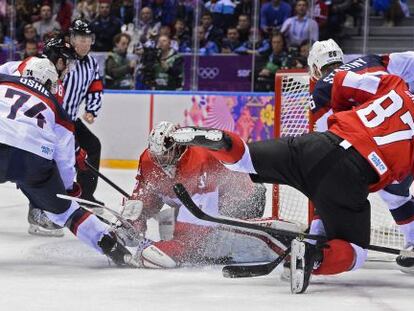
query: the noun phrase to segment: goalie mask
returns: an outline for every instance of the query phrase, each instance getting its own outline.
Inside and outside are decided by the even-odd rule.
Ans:
[[[56,70],[55,66],[49,59],[33,57],[27,64],[23,71],[21,75],[23,77],[31,78],[35,80],[43,85],[53,94],[57,94],[57,88],[58,74]]]
[[[149,138],[149,152],[151,157],[157,165],[159,165],[170,177],[175,175],[175,166],[181,157],[184,152],[186,148],[183,146],[178,146],[170,136],[177,128],[173,123],[166,121],[161,121],[151,132]]]
[[[333,39],[322,41],[317,41],[313,44],[308,57],[308,64],[310,72],[311,77],[317,80],[322,77],[322,73],[321,69],[325,66],[336,63],[344,63],[343,53],[341,49],[338,45]]]

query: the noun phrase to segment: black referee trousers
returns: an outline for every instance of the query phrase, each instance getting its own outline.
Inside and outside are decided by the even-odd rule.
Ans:
[[[86,151],[88,156],[87,159],[90,164],[96,168],[99,169],[101,153],[101,144],[99,140],[88,128],[79,118],[75,122],[75,136],[81,148],[82,148]],[[77,176],[77,182],[81,185],[82,191],[81,198],[88,200],[94,200],[93,195],[95,191],[97,186],[98,178],[91,170],[82,171],[78,169]]]
[[[378,180],[378,175],[366,160],[352,147],[345,149],[340,146],[341,138],[329,132],[324,133],[314,133],[298,137],[252,143],[248,145],[254,168],[258,174],[251,176],[253,181],[290,185],[305,194],[313,203],[324,224],[328,239],[342,239],[365,248],[370,244],[370,204],[367,198],[369,193],[368,186]]]

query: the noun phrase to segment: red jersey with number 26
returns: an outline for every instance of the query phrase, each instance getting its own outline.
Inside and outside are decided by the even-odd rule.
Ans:
[[[414,95],[410,93],[405,82],[397,76],[391,75],[376,76],[368,75],[360,75],[353,72],[342,71],[335,74],[332,95],[332,105],[341,108],[335,111],[347,109],[347,105],[351,105],[353,100],[363,104],[350,110],[336,113],[328,119],[329,130],[349,142],[360,154],[364,156],[377,172],[380,178],[379,182],[370,186],[370,191],[376,191],[391,183],[395,180],[400,181],[410,173],[414,173],[413,169],[414,157],[414,123],[413,119],[414,113]]]

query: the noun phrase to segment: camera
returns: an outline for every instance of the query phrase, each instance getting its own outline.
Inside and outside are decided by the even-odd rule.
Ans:
[[[143,52],[141,60],[142,68],[141,66],[142,80],[143,84],[145,84],[148,88],[152,88],[156,86],[155,77],[155,70],[154,68],[156,64],[160,62],[160,51],[158,48],[152,47],[147,47],[143,46]]]

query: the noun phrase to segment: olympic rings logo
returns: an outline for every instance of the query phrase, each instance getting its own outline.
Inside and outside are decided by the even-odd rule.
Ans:
[[[199,76],[204,79],[213,79],[217,77],[220,73],[220,72],[219,68],[215,67],[200,67],[198,70],[198,76]]]

